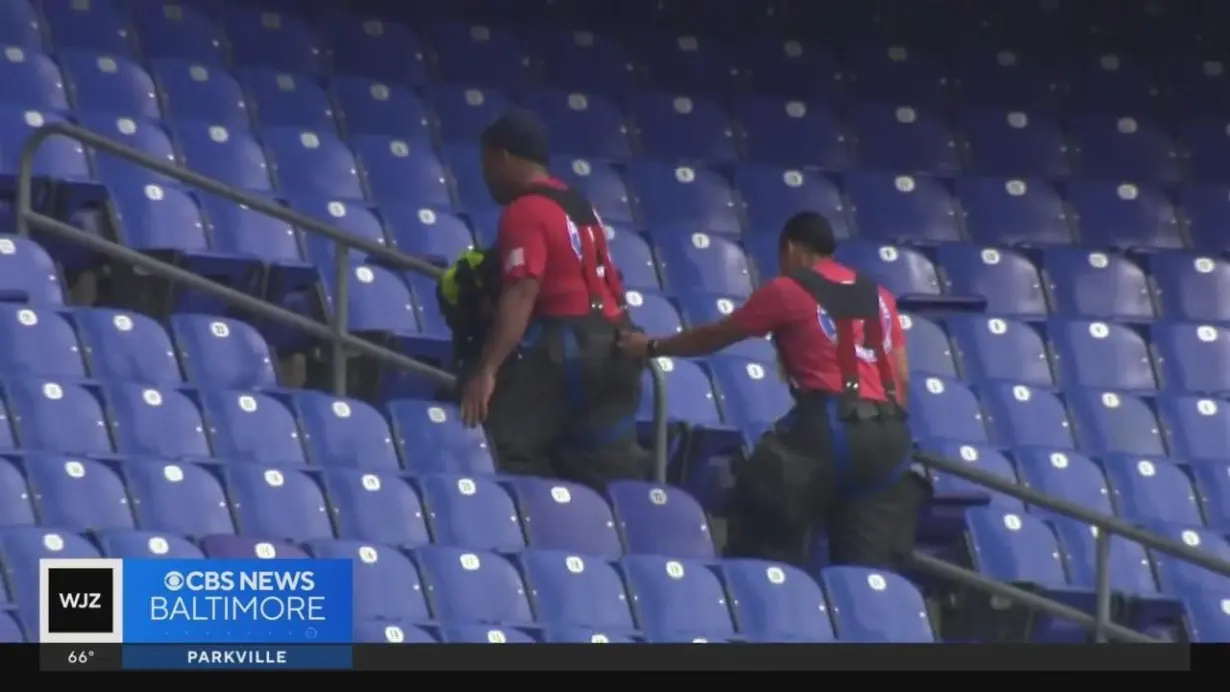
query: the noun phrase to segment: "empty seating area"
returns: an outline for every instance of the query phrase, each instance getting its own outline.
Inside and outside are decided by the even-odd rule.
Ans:
[[[452,3],[112,0],[0,0],[0,182],[15,176],[22,141],[43,123],[67,121],[415,257],[442,262],[493,240],[498,209],[482,182],[477,133],[514,104],[537,112],[552,136],[554,174],[586,193],[605,223],[634,321],[657,335],[722,318],[777,270],[777,234],[786,219],[803,208],[824,212],[843,239],[837,258],[904,297],[985,297],[986,313],[913,312],[903,315],[913,372],[910,411],[917,445],[1224,557],[1230,556],[1230,240],[1230,56],[1208,31],[1225,25],[1230,8],[1194,1],[1186,11],[1156,2],[772,2],[716,6],[691,0],[597,2],[468,0]],[[604,496],[563,482],[498,476],[482,433],[462,428],[455,408],[392,385],[371,401],[294,388],[278,375],[279,349],[302,345],[275,328],[228,317],[208,302],[181,300],[165,319],[124,304],[82,305],[70,298],[70,280],[93,259],[48,238],[14,236],[7,212],[0,233],[0,642],[36,638],[39,557],[344,557],[356,561],[356,642],[923,642],[985,638],[994,613],[935,613],[931,584],[878,570],[720,559],[704,494],[650,483],[618,483]],[[304,290],[330,297],[335,246],[321,237],[65,139],[45,143],[35,174],[105,191],[104,233],[118,242],[299,311]],[[956,536],[927,547],[993,578],[1031,585],[1092,609],[1094,549],[1090,528],[937,474],[935,500],[982,496],[959,516]],[[750,441],[792,404],[769,341],[750,341],[706,360],[660,359],[674,421]],[[1168,638],[1230,642],[1230,580],[1119,540],[1111,554],[1118,620]],[[429,340],[447,339],[430,278],[399,273],[354,253],[351,331]],[[1023,637],[1067,642],[1073,633],[1038,623]]]

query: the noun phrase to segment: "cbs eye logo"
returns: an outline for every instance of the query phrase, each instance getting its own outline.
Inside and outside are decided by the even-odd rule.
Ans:
[[[170,591],[179,591],[185,586],[186,582],[184,575],[181,572],[173,571],[166,574],[163,581],[165,588]]]

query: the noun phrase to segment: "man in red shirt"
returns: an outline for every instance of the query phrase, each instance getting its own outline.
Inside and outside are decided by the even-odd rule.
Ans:
[[[505,206],[499,221],[497,247],[502,269],[502,286],[493,322],[479,360],[463,389],[462,416],[468,426],[484,423],[503,472],[563,477],[602,489],[611,479],[647,477],[650,458],[636,441],[635,417],[640,403],[644,360],[625,356],[616,347],[620,330],[632,328],[624,309],[621,277],[611,261],[601,220],[584,197],[547,173],[548,147],[546,133],[533,114],[512,110],[490,125],[481,138],[483,175],[494,200]]]
[[[631,355],[694,357],[715,353],[738,341],[771,334],[797,405],[763,436],[749,457],[736,461],[728,522],[728,554],[804,564],[807,558],[807,535],[817,518],[824,521],[829,541],[830,563],[890,567],[899,558],[912,551],[917,510],[929,491],[926,481],[909,472],[910,435],[905,414],[909,377],[905,340],[894,296],[832,259],[837,242],[825,217],[806,211],[789,219],[780,236],[780,276],[764,284],[726,319],[659,340],[633,333],[624,334],[620,346]]]

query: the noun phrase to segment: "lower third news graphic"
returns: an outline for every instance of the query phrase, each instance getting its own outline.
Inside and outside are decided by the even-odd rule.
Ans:
[[[190,669],[233,668],[332,669],[352,667],[353,564],[348,560],[167,560],[161,559],[93,560],[42,560],[40,578],[41,617],[40,643],[64,645],[91,644],[89,661],[114,661],[125,669]],[[82,647],[63,647],[63,654],[80,664]]]

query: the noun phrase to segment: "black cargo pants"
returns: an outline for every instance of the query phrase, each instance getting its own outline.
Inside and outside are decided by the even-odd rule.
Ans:
[[[485,426],[501,473],[563,478],[603,491],[608,483],[617,480],[650,478],[652,458],[637,441],[636,416],[641,401],[644,361],[625,357],[616,346],[621,325],[597,316],[540,321],[531,326],[524,349],[501,368]]]
[[[912,438],[903,415],[878,415],[873,409],[845,421],[834,415],[834,396],[810,395],[800,398],[795,408],[761,439],[749,457],[737,461],[733,469],[735,482],[729,507],[727,556],[775,560],[804,567],[808,559],[810,530],[818,521],[824,524],[828,538],[831,564],[859,565],[892,569],[913,551],[918,510],[931,494],[929,482],[908,470]]]

